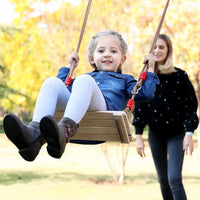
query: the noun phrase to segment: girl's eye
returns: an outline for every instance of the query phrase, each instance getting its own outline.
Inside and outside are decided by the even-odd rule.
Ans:
[[[117,53],[117,51],[116,50],[112,50],[112,53]]]
[[[98,50],[99,53],[103,53],[105,51],[102,50]]]

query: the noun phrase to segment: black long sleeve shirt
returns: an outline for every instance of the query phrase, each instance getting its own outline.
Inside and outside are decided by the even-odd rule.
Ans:
[[[172,73],[168,75],[158,74],[160,82],[156,87],[155,97],[151,100],[147,102],[135,102],[133,125],[134,125],[136,130],[136,134],[142,134],[144,127],[148,124],[149,128],[154,131],[160,134],[171,136],[179,134],[183,132],[192,131],[192,132],[198,127],[197,106],[198,104],[194,89],[190,81],[186,72],[178,68],[174,68],[178,71]]]

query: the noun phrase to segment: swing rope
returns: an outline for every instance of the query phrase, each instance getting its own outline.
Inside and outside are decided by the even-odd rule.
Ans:
[[[133,111],[134,107],[134,100],[136,95],[139,91],[141,88],[143,83],[146,79],[148,66],[148,63],[145,63],[137,81],[137,82],[132,91],[132,96],[129,100],[125,109],[124,110],[127,114],[128,115]],[[165,17],[166,13],[170,0],[167,0],[167,1],[164,8],[160,21],[155,34],[151,44],[150,47],[149,53],[152,53],[156,45],[156,42],[160,33],[161,28]]]
[[[90,9],[92,1],[93,0],[89,0],[87,6],[84,17],[80,33],[78,43],[76,49],[76,53],[80,52],[79,51],[82,40],[86,25]],[[73,61],[70,67],[70,70],[65,81],[65,85],[67,86],[71,85],[72,79],[72,75],[74,71],[75,67],[75,61]]]

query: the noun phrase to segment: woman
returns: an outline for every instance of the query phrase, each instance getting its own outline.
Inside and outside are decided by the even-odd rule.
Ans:
[[[198,127],[198,118],[196,113],[197,109],[197,101],[193,87],[185,71],[182,70],[173,66],[172,57],[172,44],[170,39],[167,35],[161,34],[158,38],[153,54],[157,65],[157,74],[161,83],[156,86],[156,90],[154,98],[147,102],[136,102],[135,107],[133,124],[136,130],[136,136],[137,152],[141,157],[145,157],[144,144],[142,137],[144,127],[148,124],[148,136],[149,142],[161,189],[162,195],[164,200],[185,200],[187,199],[182,182],[182,169],[184,156],[184,152],[188,153],[189,149],[191,156],[193,151],[193,140],[192,138],[194,130]]]

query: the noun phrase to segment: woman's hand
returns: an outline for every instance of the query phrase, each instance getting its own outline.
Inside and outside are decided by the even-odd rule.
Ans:
[[[74,52],[75,53],[72,53],[68,60],[68,65],[69,69],[74,63],[74,67],[78,67],[77,66],[79,62],[79,58],[78,53]]]
[[[145,149],[144,140],[143,142],[142,134],[136,134],[136,143],[137,153],[142,157],[146,157],[144,149]]]
[[[152,53],[149,53],[149,54],[145,56],[143,64],[149,63],[148,64],[148,72],[150,72],[154,73],[155,69],[155,59]]]
[[[191,156],[193,152],[193,147],[194,149],[193,145],[193,141],[192,136],[186,135],[185,136],[183,142],[183,150],[185,150],[187,156],[189,150],[190,154]]]

